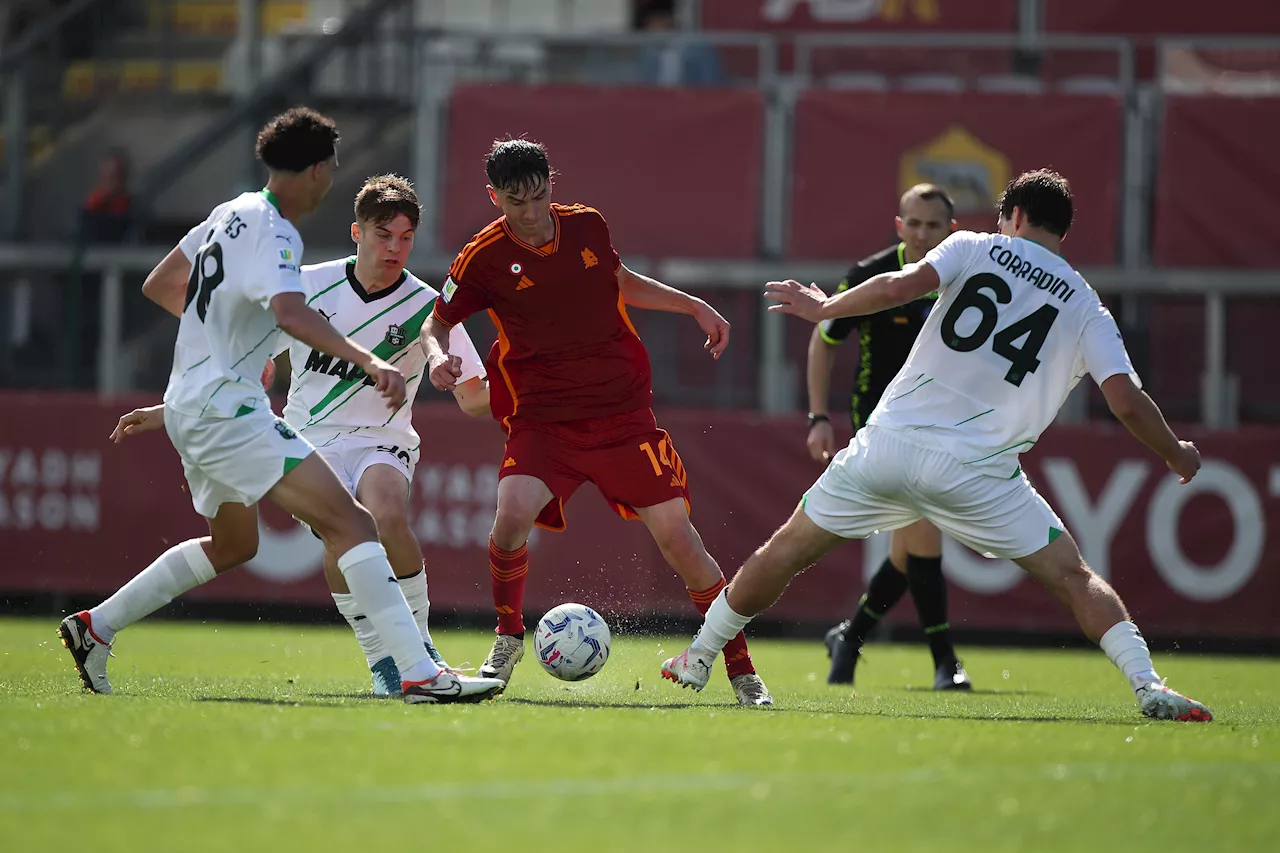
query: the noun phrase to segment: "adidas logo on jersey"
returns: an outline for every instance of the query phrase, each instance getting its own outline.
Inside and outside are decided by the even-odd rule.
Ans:
[[[534,282],[526,276],[522,276],[516,288],[517,291],[533,287],[536,286]]]
[[[511,457],[507,457],[504,461],[502,465],[503,468],[513,467],[517,464],[515,460]]]

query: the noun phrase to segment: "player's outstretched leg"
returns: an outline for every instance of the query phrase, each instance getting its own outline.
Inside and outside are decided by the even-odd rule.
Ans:
[[[723,572],[707,550],[699,534],[692,524],[684,498],[675,498],[653,506],[637,508],[636,512],[646,525],[667,562],[684,581],[689,595],[699,613],[705,617],[708,610],[727,585]],[[768,689],[754,669],[744,632],[739,631],[723,648],[727,673],[739,704],[745,706],[770,706],[774,703]]]
[[[423,555],[420,546],[409,525],[408,511],[410,483],[405,471],[384,463],[371,464],[358,474],[357,499],[371,512],[377,526],[380,540],[386,550],[394,573],[412,611],[428,655],[443,669],[450,669],[434,643],[429,628],[430,603]]]
[[[793,577],[844,540],[818,527],[798,506],[789,520],[745,562],[726,589],[718,595],[708,610],[703,625],[690,647],[679,655],[664,662],[661,672],[662,676],[682,686],[701,690],[707,683],[716,656],[757,615],[775,602]]]
[[[394,576],[383,546],[377,540],[377,531],[372,518],[345,489],[321,456],[312,453],[281,479],[266,496],[311,527],[338,556],[338,567],[358,604],[388,648],[401,675],[403,700],[410,703],[433,703],[478,701],[495,696],[503,684],[495,679],[461,677],[440,669],[427,654],[414,617]]]
[[[527,540],[539,513],[554,496],[543,480],[527,475],[510,475],[499,480],[497,511],[489,545],[490,569],[494,604],[497,617],[496,637],[490,652],[479,671],[480,676],[497,678],[508,684],[516,664],[523,658],[525,627],[522,614],[525,583],[528,570]]]
[[[1065,532],[1044,548],[1028,556],[1015,561],[1072,611],[1086,636],[1097,643],[1127,679],[1137,698],[1141,712],[1147,717],[1194,722],[1212,721],[1212,714],[1206,706],[1168,688],[1154,670],[1148,648],[1140,632],[1130,619],[1123,603],[1109,584],[1093,572],[1084,561],[1072,537]]]
[[[208,520],[211,536],[188,540],[169,549],[112,596],[93,609],[68,616],[59,626],[58,635],[70,652],[84,687],[96,693],[112,693],[106,667],[116,633],[164,606],[183,593],[253,558],[258,550],[257,507],[229,503],[220,505],[215,516]]]

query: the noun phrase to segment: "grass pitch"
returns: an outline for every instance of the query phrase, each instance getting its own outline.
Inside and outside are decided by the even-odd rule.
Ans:
[[[373,699],[355,640],[346,628],[149,622],[121,634],[112,663],[113,697],[83,695],[52,620],[8,619],[0,622],[0,847],[20,852],[83,844],[100,851],[350,850],[373,844],[428,850],[688,850],[1077,851],[1270,850],[1280,825],[1280,661],[1160,654],[1155,663],[1171,684],[1211,705],[1217,720],[1209,725],[1158,723],[1141,718],[1121,677],[1100,653],[961,649],[977,689],[972,695],[934,694],[927,650],[921,646],[872,646],[859,671],[858,695],[825,685],[825,651],[817,641],[756,641],[752,653],[778,704],[772,711],[736,708],[723,671],[700,696],[659,679],[660,660],[683,648],[688,638],[615,637],[612,658],[600,676],[575,686],[556,682],[526,656],[506,696],[484,705],[429,707]],[[451,662],[478,665],[488,650],[487,634],[444,630],[436,641]]]

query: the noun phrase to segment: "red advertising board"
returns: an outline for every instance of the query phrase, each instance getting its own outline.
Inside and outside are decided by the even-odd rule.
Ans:
[[[1143,447],[1113,426],[1052,429],[1025,459],[1027,470],[1073,532],[1093,567],[1113,582],[1148,635],[1168,637],[1219,636],[1280,637],[1275,611],[1280,595],[1280,549],[1267,539],[1280,529],[1280,428],[1244,429],[1227,433],[1190,433],[1205,454],[1206,466],[1191,486],[1181,486]],[[205,532],[184,490],[179,463],[164,434],[154,433],[114,446],[105,440],[118,414],[135,400],[100,403],[89,395],[0,394],[0,591],[111,592],[171,544]],[[694,522],[728,574],[784,519],[818,472],[805,452],[803,420],[740,413],[661,410],[658,418],[672,434],[691,477]],[[480,613],[490,608],[486,545],[494,505],[501,438],[496,425],[468,421],[450,405],[420,405],[414,419],[425,441],[413,491],[411,522],[427,554],[433,608]],[[639,523],[618,520],[589,485],[568,506],[566,533],[539,533],[532,543],[527,607],[534,612],[565,600],[582,600],[613,614],[692,615],[682,588]],[[1040,588],[1009,565],[985,560],[948,541],[943,564],[951,582],[952,623],[959,628],[1072,631],[1073,620]],[[254,562],[189,593],[192,599],[327,605],[316,540],[273,509],[264,513],[260,551]],[[767,618],[789,621],[834,620],[847,616],[863,587],[864,572],[879,563],[884,543],[875,539],[843,547],[797,578]],[[909,608],[898,608],[892,618],[911,623]]]
[[[444,203],[439,235],[444,252],[457,251],[480,229],[500,215],[485,193],[484,161],[493,140],[524,135],[547,145],[552,166],[558,171],[553,199],[566,203],[581,203],[599,209],[609,222],[615,246],[625,261],[628,256],[754,257],[759,244],[764,107],[761,94],[755,91],[683,90],[659,88],[476,86],[457,88],[450,99]]]
[[[1110,265],[1116,261],[1116,224],[1121,181],[1122,110],[1119,101],[1107,96],[1044,95],[809,92],[799,98],[796,109],[788,252],[791,256],[856,260],[882,248],[893,239],[893,220],[901,193],[915,183],[930,182],[946,186],[956,201],[959,227],[981,231],[994,230],[994,204],[1009,179],[1026,170],[1051,166],[1070,179],[1076,199],[1076,219],[1064,247],[1067,257],[1076,265]]]
[[[1017,0],[857,0],[700,0],[702,29],[743,31],[780,30],[825,32],[856,31],[953,31],[1008,32],[1016,28]]]
[[[1250,227],[1242,229],[1238,212],[1268,209],[1280,180],[1280,162],[1276,160],[1274,140],[1280,135],[1280,98],[1166,96],[1159,172],[1155,187],[1154,260],[1162,266],[1275,268],[1280,265],[1280,221],[1270,216],[1250,217]]]
[[[1226,7],[1214,6],[1200,0],[1053,0],[1045,0],[1044,17],[1046,31],[1057,33],[1096,34],[1122,34],[1136,36],[1171,34],[1202,35],[1227,35],[1231,34],[1260,35],[1280,33],[1280,5],[1272,0],[1235,0]]]

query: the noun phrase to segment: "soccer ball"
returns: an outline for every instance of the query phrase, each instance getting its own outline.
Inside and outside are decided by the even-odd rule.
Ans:
[[[538,622],[534,639],[535,652],[542,667],[555,678],[565,681],[580,681],[591,677],[602,669],[609,656],[611,645],[610,631],[604,620],[591,608],[575,603],[564,603],[547,612]]]

